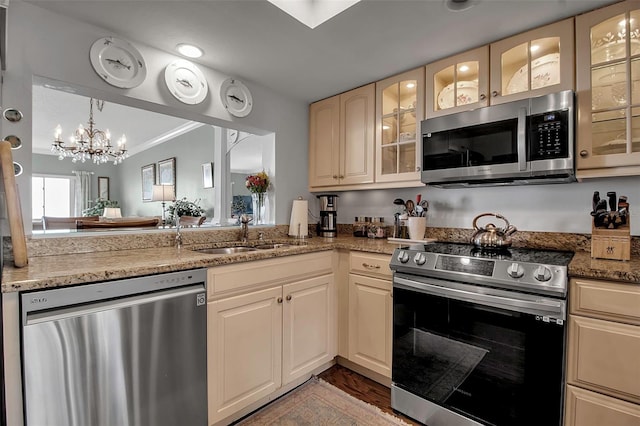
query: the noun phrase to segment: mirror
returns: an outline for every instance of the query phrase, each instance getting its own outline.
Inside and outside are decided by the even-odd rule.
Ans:
[[[33,88],[32,199],[33,235],[52,232],[43,229],[41,216],[81,216],[106,194],[109,201],[108,206],[120,208],[118,221],[125,222],[130,218],[163,217],[162,202],[144,199],[143,186],[157,184],[170,178],[175,185],[175,198],[197,202],[205,211],[205,227],[235,225],[239,211],[232,208],[233,200],[250,195],[243,183],[247,175],[264,169],[273,175],[275,135],[271,134],[261,136],[179,118],[105,101],[100,109],[94,102],[93,111],[94,130],[109,130],[114,147],[124,132],[128,157],[116,166],[112,161],[97,165],[90,159],[83,162],[53,155],[51,148],[56,127],[61,126],[60,140],[64,148],[76,146],[69,140],[80,124],[89,128],[90,97],[37,84]],[[88,193],[89,203],[81,201],[82,195]],[[67,229],[55,232],[79,232]],[[165,202],[165,211],[172,202]]]

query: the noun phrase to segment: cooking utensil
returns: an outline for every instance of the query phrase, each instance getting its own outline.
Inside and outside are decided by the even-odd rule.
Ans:
[[[393,202],[394,205],[403,205],[403,206],[405,205],[405,201],[399,198],[396,198]]]
[[[516,227],[510,224],[504,216],[496,213],[484,213],[475,217],[473,221],[473,228],[476,230],[472,236],[471,241],[475,246],[483,248],[495,248],[497,249],[510,247],[512,243],[511,235],[517,231]],[[485,216],[494,216],[499,219],[503,220],[505,223],[505,228],[499,228],[494,225],[495,224],[489,223],[480,229],[477,225],[478,219]]]
[[[421,199],[422,196],[420,195],[422,194],[418,194],[416,198],[416,205],[420,205]]]
[[[415,202],[414,204],[413,200],[407,200],[405,204],[407,211],[410,216],[415,216]]]
[[[428,209],[429,204],[427,200],[422,200],[419,204],[423,209],[425,212],[429,210]]]
[[[617,209],[617,198],[616,193],[615,191],[611,191],[606,193],[609,200],[609,210],[612,211],[616,211]]]

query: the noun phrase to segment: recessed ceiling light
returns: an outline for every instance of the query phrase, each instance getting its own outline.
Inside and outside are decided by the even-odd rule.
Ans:
[[[469,66],[465,65],[461,65],[459,68],[460,73],[461,72],[465,72],[469,70]]]
[[[474,6],[479,0],[444,0],[445,7],[449,10],[454,12],[459,11],[463,11],[468,9]]]
[[[176,46],[177,51],[181,54],[187,57],[192,58],[197,58],[202,57],[203,53],[202,49],[201,49],[196,46],[188,44],[182,43]]]

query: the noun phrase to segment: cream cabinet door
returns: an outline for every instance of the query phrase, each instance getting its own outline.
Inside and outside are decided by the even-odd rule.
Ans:
[[[335,96],[330,98],[311,104],[309,111],[309,187],[329,186],[338,184],[340,153],[340,96]]]
[[[391,377],[392,335],[392,285],[391,281],[350,274],[349,279],[349,360],[389,378]]]
[[[340,185],[346,185],[366,183],[372,183],[374,179],[374,157],[375,85],[374,83],[340,94],[340,165],[338,177]]]
[[[283,339],[282,380],[284,385],[308,373],[333,359],[337,353],[337,325],[335,292],[333,275],[326,275],[290,284],[283,285]]]
[[[636,403],[640,403],[640,326],[631,325],[571,315],[569,319],[569,340],[567,382],[576,385]]]
[[[482,107],[488,106],[489,80],[489,46],[484,46],[450,57],[437,61],[426,66],[426,119]]]
[[[640,175],[640,4],[636,1],[626,1],[576,17],[576,47],[578,114],[576,172],[578,178]]]
[[[490,44],[490,67],[491,71],[490,86],[490,104],[498,104],[561,91],[575,89],[574,66],[574,19],[570,18],[538,28]]]
[[[565,426],[636,426],[640,425],[640,407],[639,405],[620,400],[569,385],[567,389],[566,397]]]
[[[209,425],[219,421],[278,389],[281,385],[282,315],[282,287],[277,287],[210,302],[208,306],[208,379]]]
[[[424,69],[423,67],[376,82],[376,182],[420,181],[421,140],[420,133],[420,122],[424,116]]]

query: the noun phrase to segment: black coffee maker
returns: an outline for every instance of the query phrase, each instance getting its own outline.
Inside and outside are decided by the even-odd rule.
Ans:
[[[318,225],[318,235],[322,237],[337,237],[337,201],[338,195],[330,194],[328,195],[318,195],[320,206],[320,222]]]

